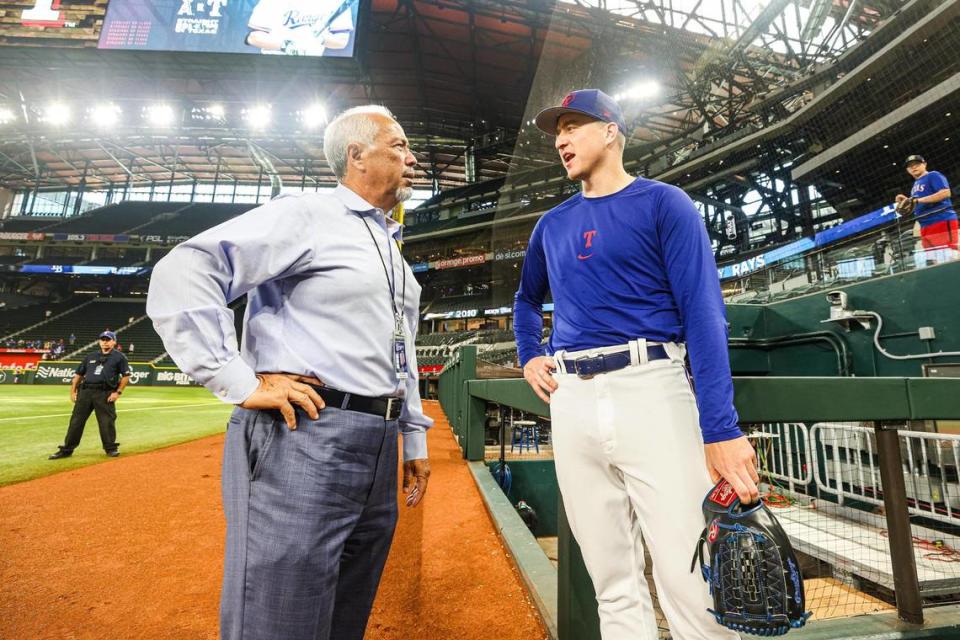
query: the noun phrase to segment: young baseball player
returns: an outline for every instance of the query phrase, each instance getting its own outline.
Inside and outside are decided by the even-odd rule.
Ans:
[[[915,180],[909,198],[913,199],[915,205],[913,212],[921,227],[920,233],[923,249],[958,249],[958,218],[951,201],[951,190],[946,178],[943,174],[937,171],[928,171],[925,159],[918,155],[909,155],[904,164],[906,170]],[[899,193],[895,198],[898,205],[909,197],[905,195]]]
[[[555,145],[569,179],[581,181],[583,191],[543,215],[531,235],[515,303],[515,332],[525,379],[551,407],[555,464],[566,513],[596,590],[603,640],[655,640],[659,633],[645,576],[643,544],[649,545],[660,604],[675,639],[734,639],[738,635],[718,625],[707,611],[711,601],[701,575],[690,572],[690,557],[704,524],[700,503],[715,480],[725,477],[746,503],[758,499],[754,451],[738,427],[728,358],[725,314],[713,255],[701,216],[683,190],[626,173],[622,160],[626,129],[620,107],[611,97],[598,90],[572,91],[560,106],[543,110],[536,118],[537,127],[556,138]],[[549,288],[556,306],[547,357],[541,352],[542,304]],[[683,364],[688,347],[697,393],[695,398]]]
[[[248,25],[251,30],[246,39],[247,44],[260,48],[263,54],[272,54],[322,56],[325,51],[342,49],[347,46],[354,28],[351,3],[340,0],[260,0],[252,11]]]

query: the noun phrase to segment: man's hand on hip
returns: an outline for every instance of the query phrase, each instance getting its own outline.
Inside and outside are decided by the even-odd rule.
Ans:
[[[260,382],[257,388],[240,406],[247,409],[262,410],[274,409],[280,411],[288,427],[292,430],[297,428],[294,404],[298,405],[315,421],[319,416],[319,411],[326,407],[324,401],[310,385],[322,386],[322,382],[314,378],[300,375],[280,373],[262,373],[256,375]]]
[[[429,478],[431,472],[430,467],[429,460],[425,459],[416,459],[403,462],[403,493],[407,495],[406,502],[406,507],[415,507],[423,498],[426,491]]]
[[[731,484],[743,504],[752,504],[759,499],[757,464],[755,452],[746,436],[742,436],[733,439],[704,445],[707,469],[711,476],[711,480],[715,483],[722,477]]]
[[[556,369],[556,365],[552,357],[544,356],[540,356],[531,359],[526,364],[523,369],[524,378],[532,388],[538,397],[549,404],[550,400],[550,395],[556,390],[558,385],[551,375],[552,371]]]

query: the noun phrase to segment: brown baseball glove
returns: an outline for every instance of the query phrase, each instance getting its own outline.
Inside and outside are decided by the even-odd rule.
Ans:
[[[902,200],[894,206],[898,215],[903,216],[907,216],[914,212],[916,204],[916,198],[909,197]]]

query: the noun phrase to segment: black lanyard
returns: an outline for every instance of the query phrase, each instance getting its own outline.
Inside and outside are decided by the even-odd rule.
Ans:
[[[361,218],[371,238],[381,260],[388,285],[390,296],[390,303],[396,319],[402,318],[405,310],[405,288],[406,270],[401,267],[402,273],[402,287],[401,304],[398,311],[395,298],[395,279],[394,266],[392,258],[392,247],[388,238],[388,244],[389,256],[391,260],[391,267],[389,271],[386,266],[385,260],[366,218],[361,215]]]

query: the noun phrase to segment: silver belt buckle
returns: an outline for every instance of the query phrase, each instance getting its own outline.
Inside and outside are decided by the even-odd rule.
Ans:
[[[576,374],[580,379],[589,380],[596,376],[598,372],[595,372],[587,374],[580,372],[580,362],[589,360],[594,361],[598,359],[602,362],[600,366],[602,367],[603,357],[603,353],[596,356],[589,356],[587,355],[579,357],[574,360]]]

